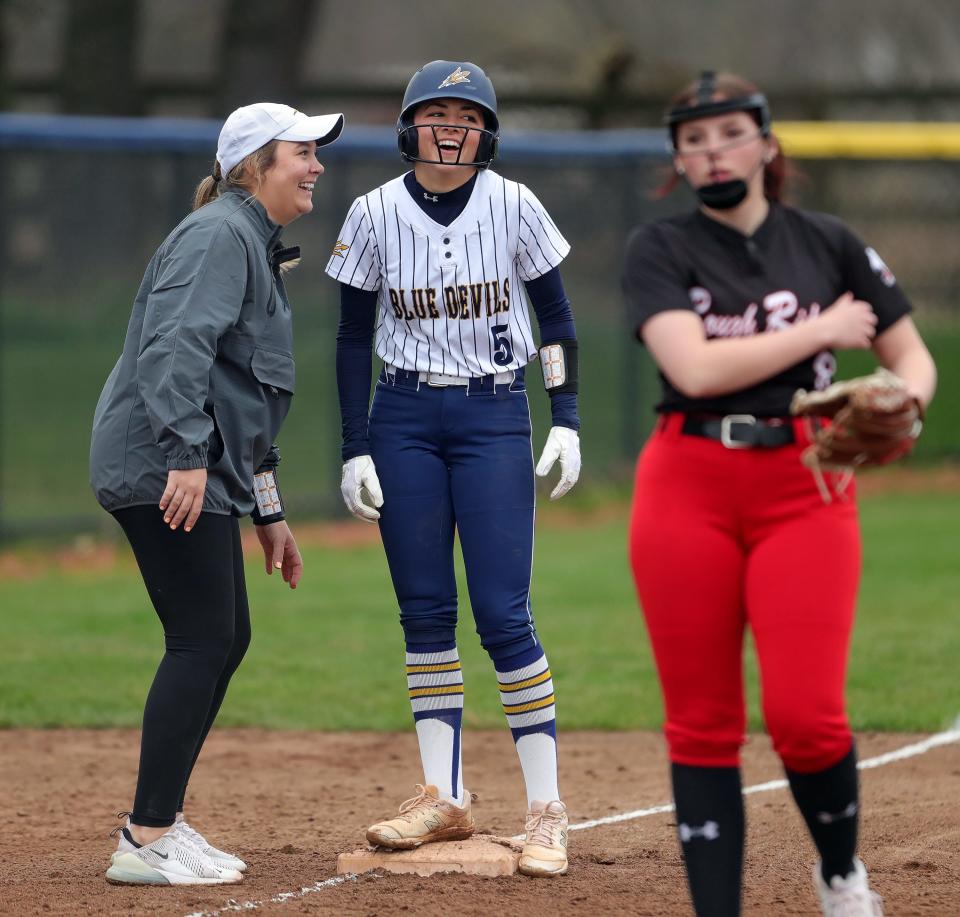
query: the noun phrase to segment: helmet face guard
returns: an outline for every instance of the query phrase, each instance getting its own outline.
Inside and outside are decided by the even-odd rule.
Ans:
[[[402,156],[405,160],[413,162],[482,168],[488,167],[495,157],[499,139],[490,129],[460,125],[439,123],[419,126],[412,123],[398,128],[398,146]],[[428,159],[420,156],[418,130],[429,128],[438,147],[440,140],[436,131],[441,128],[449,128],[464,132],[464,136],[457,151],[457,159],[453,161],[438,159]],[[466,132],[475,132],[480,134],[475,161],[465,161],[460,160],[466,138]]]
[[[400,116],[397,121],[398,145],[401,156],[407,161],[481,168],[487,168],[496,156],[499,139],[499,126],[496,97],[492,84],[482,69],[472,63],[439,60],[424,65],[412,77],[405,92]],[[474,162],[461,162],[462,142],[455,162],[444,162],[438,159],[426,159],[419,154],[418,128],[414,123],[414,113],[421,104],[442,99],[459,99],[475,105],[483,115],[484,128],[441,124],[421,125],[433,129],[434,140],[438,140],[436,128],[451,127],[461,131],[478,131],[480,137]]]
[[[768,102],[764,94],[758,92],[743,96],[719,100],[714,100],[716,89],[715,73],[711,71],[703,71],[698,82],[695,102],[671,107],[664,116],[663,122],[669,129],[670,136],[668,144],[670,152],[676,153],[676,128],[679,124],[703,118],[741,111],[751,114],[757,122],[762,137],[769,137],[771,130],[771,116]]]

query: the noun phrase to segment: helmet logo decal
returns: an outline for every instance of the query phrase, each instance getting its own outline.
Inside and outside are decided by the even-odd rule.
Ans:
[[[440,89],[449,87],[461,83],[470,82],[469,77],[471,71],[463,71],[459,65],[454,72],[448,75],[438,87]]]

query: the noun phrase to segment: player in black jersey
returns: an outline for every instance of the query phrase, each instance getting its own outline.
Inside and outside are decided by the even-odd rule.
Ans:
[[[634,328],[660,368],[663,390],[658,423],[638,462],[630,541],[631,561],[662,684],[678,832],[697,915],[738,915],[745,833],[738,753],[746,732],[741,668],[744,628],[751,627],[760,667],[765,722],[821,859],[814,878],[824,913],[878,915],[880,904],[855,853],[859,807],[855,751],[844,705],[844,676],[860,568],[860,539],[852,488],[825,501],[799,457],[813,434],[808,422],[789,417],[789,402],[797,388],[822,389],[832,382],[837,348],[872,349],[880,363],[902,378],[922,407],[933,397],[937,372],[910,316],[911,306],[880,256],[833,216],[794,209],[780,202],[788,167],[771,128],[767,99],[751,84],[733,75],[706,73],[674,99],[667,116],[675,171],[664,192],[685,179],[700,201],[697,210],[637,227],[628,241],[623,280]]]

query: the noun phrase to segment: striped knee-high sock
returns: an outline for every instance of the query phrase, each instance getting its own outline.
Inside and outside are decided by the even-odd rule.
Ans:
[[[539,645],[520,654],[495,660],[501,700],[517,749],[525,780],[528,802],[538,801],[546,803],[558,799],[555,699],[551,674],[545,654]]]
[[[443,798],[456,804],[462,804],[463,791],[461,775],[462,767],[460,742],[463,702],[463,679],[458,651],[454,642],[439,644],[407,644],[406,665],[408,689],[417,732],[426,785],[435,785]]]

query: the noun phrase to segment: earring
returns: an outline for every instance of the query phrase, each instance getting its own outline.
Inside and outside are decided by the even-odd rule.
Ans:
[[[681,177],[685,176],[685,169],[682,165],[678,165],[675,170],[677,175]]]
[[[765,155],[763,160],[765,164],[769,165],[772,161],[774,157],[772,153],[768,152]]]

